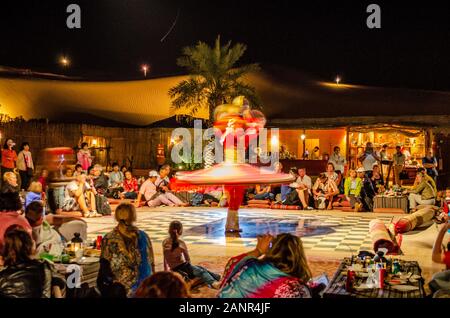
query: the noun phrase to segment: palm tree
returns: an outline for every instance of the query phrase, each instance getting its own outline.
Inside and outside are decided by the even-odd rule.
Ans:
[[[246,49],[246,45],[239,43],[231,46],[231,40],[221,47],[220,36],[218,36],[213,47],[203,42],[199,42],[194,46],[183,48],[183,55],[177,59],[177,64],[181,67],[185,68],[190,74],[189,78],[180,82],[169,90],[169,96],[173,99],[172,106],[175,109],[188,108],[193,115],[202,108],[207,107],[209,112],[209,121],[211,126],[213,122],[213,115],[215,107],[221,104],[229,102],[235,97],[241,95],[245,96],[253,107],[259,107],[260,103],[254,88],[243,81],[243,77],[250,72],[258,71],[260,67],[256,64],[252,64],[236,66],[237,62],[243,55]]]

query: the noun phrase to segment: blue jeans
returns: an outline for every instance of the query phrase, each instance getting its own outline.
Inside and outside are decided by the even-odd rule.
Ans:
[[[274,198],[274,194],[272,193],[263,193],[261,194],[256,194],[254,197],[254,199],[259,200],[268,200],[266,199],[273,200]]]
[[[281,188],[281,200],[284,201],[285,201],[288,195],[292,190],[292,188],[287,185],[282,185]]]
[[[213,273],[209,271],[205,268],[201,266],[195,266],[187,262],[185,263],[180,265],[173,269],[174,271],[179,272],[184,276],[187,275],[189,279],[198,278],[199,278],[205,283],[209,285],[210,285],[215,282],[220,280],[220,275]]]

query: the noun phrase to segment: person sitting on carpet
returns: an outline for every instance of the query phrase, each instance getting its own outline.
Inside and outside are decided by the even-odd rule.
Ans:
[[[437,194],[434,187],[432,182],[428,180],[424,172],[418,172],[416,177],[418,182],[418,184],[405,193],[409,193],[409,203],[411,212],[415,212],[417,205],[434,205]]]
[[[334,209],[332,205],[334,196],[339,195],[339,190],[336,184],[333,180],[329,179],[325,173],[321,173],[315,183],[312,189],[316,206],[319,209],[323,209],[328,208],[326,209],[330,210]]]
[[[154,182],[157,187],[158,192],[164,194],[165,197],[176,205],[179,206],[187,206],[190,204],[186,203],[185,203],[176,196],[170,189],[170,182],[169,175],[171,170],[170,165],[166,164],[160,168],[158,177],[156,181]]]
[[[179,273],[173,272],[163,271],[165,272],[158,272],[147,278],[143,281],[138,289],[135,294],[135,298],[190,298],[189,287]]]
[[[433,246],[432,254],[432,258],[433,262],[441,264],[445,264],[446,270],[435,274],[432,279],[429,285],[431,290],[436,293],[439,290],[450,290],[450,240],[447,244],[447,249],[443,248],[443,241],[446,234],[450,229],[450,224],[447,216],[447,222],[440,225],[440,229],[436,238],[435,242]]]
[[[166,192],[160,192],[158,187],[156,183],[160,175],[159,175],[157,171],[153,170],[149,172],[149,177],[141,186],[135,204],[138,208],[143,195],[144,196],[146,203],[149,207],[156,207],[161,205],[174,206],[185,206],[182,201],[177,198],[172,194],[169,199]],[[169,188],[166,186],[162,186],[166,189]],[[176,200],[173,201],[174,196]]]
[[[376,195],[376,191],[374,187],[371,179],[371,175],[369,175],[363,170],[365,169],[361,167],[357,169],[357,177],[361,179],[362,181],[362,187],[360,192],[361,202],[364,209],[364,211],[368,212],[373,211],[373,199]]]
[[[381,175],[380,171],[380,167],[378,164],[374,164],[373,166],[372,177],[370,178],[373,187],[376,192],[376,193],[380,193],[384,192],[384,181]]]
[[[164,259],[164,270],[171,270],[179,273],[187,279],[190,280],[197,278],[201,279],[202,282],[207,284],[211,288],[218,289],[220,285],[219,281],[220,279],[220,275],[215,274],[200,266],[195,266],[191,264],[187,246],[185,242],[180,239],[183,232],[183,227],[181,222],[177,221],[172,221],[169,226],[169,237],[164,240],[162,244]]]
[[[309,203],[309,199],[311,194],[312,185],[312,181],[310,177],[306,174],[306,168],[299,168],[298,171],[298,177],[295,182],[298,186],[296,189],[299,198],[302,205],[304,209],[310,210],[314,209],[307,203]]]
[[[83,173],[76,177],[76,179],[72,181],[66,186],[65,191],[65,196],[63,205],[61,209],[68,212],[73,211],[81,211],[83,217],[93,217],[102,216],[97,213],[96,208],[95,195],[93,191],[91,191],[91,186],[87,183],[86,179],[86,175]]]
[[[257,200],[271,200],[271,202],[274,198],[274,194],[272,193],[271,192],[271,186],[269,185],[261,185],[257,184],[255,188],[255,194],[254,199]]]
[[[283,202],[285,202],[288,196],[294,189],[295,188],[289,187],[291,186],[287,184],[283,184],[282,186],[281,184],[281,201],[284,205],[285,203]],[[289,174],[293,176],[296,180],[298,177],[298,171],[296,167],[292,167],[289,171]]]
[[[112,283],[117,282],[124,286],[128,297],[131,297],[143,281],[153,273],[155,272],[154,253],[151,241],[147,234],[135,226],[136,218],[136,210],[134,206],[128,203],[121,203],[116,209],[115,214],[115,218],[118,224],[113,230],[105,235],[101,245],[100,268],[97,280],[97,285],[102,295],[106,295],[110,294]]]
[[[120,169],[119,165],[116,161],[112,166],[112,171],[109,173],[108,186],[107,196],[110,197],[118,199],[122,196],[120,195],[124,190],[123,186],[124,178],[124,173],[120,171]]]
[[[204,204],[210,206],[218,206],[218,205],[223,194],[223,186],[210,186],[205,189],[202,199]]]
[[[324,172],[327,176],[330,179],[336,183],[336,185],[339,185],[341,181],[342,180],[338,179],[339,177],[339,176],[335,171],[334,164],[330,162],[327,165],[326,171]]]
[[[126,171],[125,173],[125,177],[123,183],[123,191],[121,194],[121,199],[136,199],[138,195],[139,190],[138,183],[137,179],[133,176],[131,171]]]
[[[362,181],[357,175],[356,171],[352,169],[348,171],[348,176],[345,180],[344,187],[344,193],[348,201],[350,202],[351,208],[355,210],[355,212],[359,212],[361,207],[362,207],[361,196],[360,197],[362,186]]]
[[[300,238],[291,234],[284,233],[276,236],[275,238],[268,234],[260,236],[259,235],[256,248],[250,252],[231,258],[227,263],[224,274],[221,289],[218,295],[219,298],[310,298],[312,295],[307,283],[311,280],[311,272],[307,262],[302,243]]]

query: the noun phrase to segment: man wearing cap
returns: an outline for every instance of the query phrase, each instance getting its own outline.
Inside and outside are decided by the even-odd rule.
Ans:
[[[155,207],[159,206],[163,204],[169,206],[175,206],[176,204],[167,198],[164,194],[159,192],[157,187],[156,182],[159,176],[158,172],[155,170],[149,171],[149,178],[141,185],[136,202],[135,201],[135,206],[138,207],[141,200],[142,196],[144,196],[146,203],[149,207]]]

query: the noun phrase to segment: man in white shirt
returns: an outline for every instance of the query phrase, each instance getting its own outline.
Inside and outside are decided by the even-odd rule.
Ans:
[[[65,195],[64,202],[62,208],[65,211],[77,211],[81,210],[84,217],[96,217],[101,215],[97,213],[96,208],[95,196],[89,185],[86,180],[86,175],[84,173],[77,175],[76,179],[72,181],[66,186],[65,191]]]
[[[340,147],[336,146],[335,145],[333,154],[331,155],[329,160],[328,162],[333,164],[336,172],[338,169],[343,175],[344,173],[344,167],[346,163],[346,159],[340,154]]]
[[[300,200],[304,208],[308,210],[312,210],[313,208],[309,206],[308,201],[309,203],[309,195],[311,194],[312,182],[311,178],[310,177],[306,175],[306,170],[305,168],[302,168],[298,169],[298,175],[299,175],[295,183],[299,186],[296,189],[297,192]]]
[[[178,201],[173,201],[167,197],[167,193],[163,193],[159,191],[159,189],[157,185],[157,181],[160,176],[157,171],[153,170],[149,172],[149,178],[142,184],[139,191],[138,196],[135,202],[135,206],[138,207],[141,200],[142,196],[144,196],[146,203],[149,207],[155,207],[159,206],[163,204],[169,206],[179,206],[179,202],[183,203],[177,198]]]

